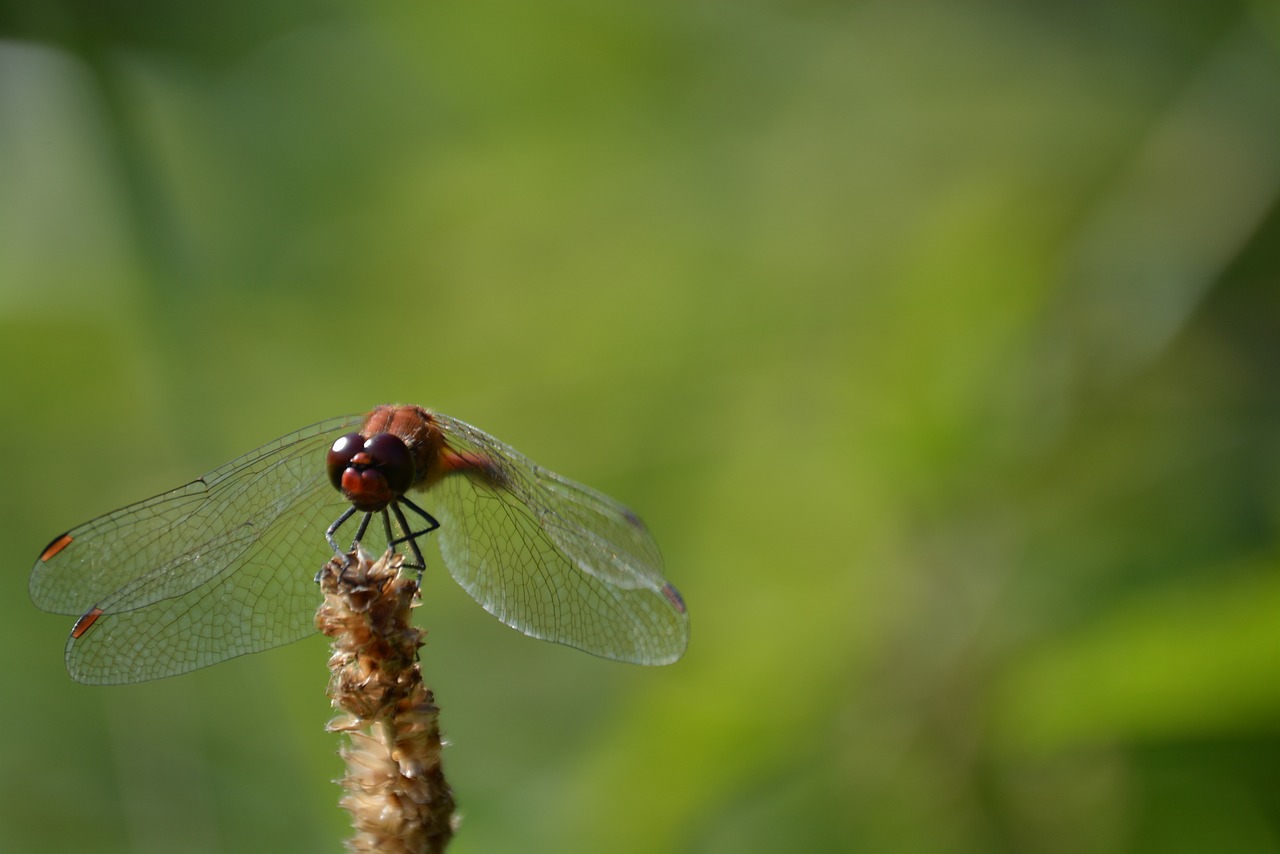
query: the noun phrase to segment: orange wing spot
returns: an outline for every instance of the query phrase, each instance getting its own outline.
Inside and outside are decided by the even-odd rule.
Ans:
[[[55,556],[74,540],[69,533],[60,536],[50,543],[42,553],[40,557],[40,562],[46,562]]]
[[[666,583],[662,589],[662,593],[673,607],[681,614],[686,613],[686,606],[680,594],[672,584]]]
[[[71,633],[72,639],[78,639],[84,635],[96,622],[103,613],[102,608],[94,607],[79,618],[75,624]]]

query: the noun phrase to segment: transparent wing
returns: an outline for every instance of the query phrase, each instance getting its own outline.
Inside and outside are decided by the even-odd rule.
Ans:
[[[496,439],[464,422],[436,413],[448,447],[457,453],[486,461],[486,468],[447,477],[429,488],[424,504],[440,516],[439,545],[447,567],[463,588],[487,610],[508,625],[533,637],[562,643],[603,657],[643,664],[665,664],[679,659],[688,643],[689,625],[684,604],[675,588],[663,579],[661,557],[653,538],[636,515],[608,497],[544,469]]]
[[[181,673],[293,641],[314,631],[312,620],[319,596],[312,578],[329,554],[323,531],[348,504],[327,481],[323,455],[337,436],[359,427],[360,415],[319,423],[274,441],[182,487],[95,519],[54,541],[34,567],[30,582],[32,602],[46,611],[82,616],[66,646],[67,667],[77,681],[93,684],[137,682]]]

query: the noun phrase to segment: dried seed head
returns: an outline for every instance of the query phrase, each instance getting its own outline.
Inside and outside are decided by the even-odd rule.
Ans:
[[[406,852],[443,852],[456,828],[453,799],[441,767],[438,709],[431,691],[424,686],[416,656],[426,634],[412,625],[411,612],[417,604],[417,581],[399,574],[402,556],[389,552],[374,563],[360,553],[351,553],[349,564],[336,557],[317,576],[326,599],[315,616],[318,629],[333,639],[329,693],[338,715],[328,723],[327,730],[346,733],[350,743],[340,751],[348,770],[340,782],[346,791],[340,803],[351,813],[356,835],[346,844],[351,851]]]

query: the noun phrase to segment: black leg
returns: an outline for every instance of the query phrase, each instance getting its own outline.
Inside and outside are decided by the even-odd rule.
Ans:
[[[425,561],[417,542],[416,537],[424,532],[412,533],[404,514],[396,502],[389,505],[396,517],[401,529],[406,534],[403,538],[391,541],[393,546],[401,542],[406,542],[412,552],[413,560],[404,566],[418,570],[420,576],[425,567]]]
[[[372,512],[365,512],[359,524],[351,547],[349,551],[355,551],[364,537],[370,523],[372,516]]]
[[[393,547],[400,543],[407,543],[412,553],[413,561],[405,565],[411,568],[417,569],[420,577],[425,567],[425,560],[416,539],[437,529],[441,526],[434,517],[405,497],[402,496],[390,505],[390,509],[395,515],[403,536],[391,541]],[[408,521],[400,505],[406,506],[424,520],[429,527],[414,532]]]
[[[326,539],[336,555],[342,555],[346,553],[339,547],[336,541],[336,533],[340,527],[348,521],[356,511],[356,507],[352,506],[346,509],[326,530]]]
[[[387,543],[389,548],[394,548],[396,541],[394,536],[388,511],[384,508],[380,513],[384,524],[384,529],[386,536]],[[394,507],[394,503],[390,506]]]
[[[344,567],[349,567],[351,562],[347,552],[343,551],[336,541],[336,533],[357,511],[355,507],[351,505],[326,529],[326,540],[337,556],[343,559]],[[360,524],[356,540],[357,544],[367,527],[370,514],[366,513]],[[319,583],[324,570],[323,566],[316,574],[315,581]],[[350,551],[355,550],[356,545],[354,543]]]
[[[406,567],[418,570],[420,576],[425,567],[425,560],[416,539],[439,528],[440,524],[434,517],[408,499],[402,496],[380,512],[389,547],[394,550],[397,545],[407,544],[411,554],[411,561],[405,563]],[[339,529],[358,511],[353,506],[346,509],[341,515],[326,531],[326,538],[334,553],[345,557],[350,552],[355,551],[364,537],[371,522],[373,512],[365,512],[359,523],[350,549],[345,553],[337,543],[336,536]],[[425,521],[427,526],[421,530],[413,531],[400,505],[406,506]],[[395,537],[390,517],[393,513],[402,535]]]
[[[415,537],[434,531],[440,527],[440,523],[431,515],[408,499],[402,496],[398,501],[399,504],[403,504],[422,518],[428,523],[429,527],[423,530],[409,535]]]

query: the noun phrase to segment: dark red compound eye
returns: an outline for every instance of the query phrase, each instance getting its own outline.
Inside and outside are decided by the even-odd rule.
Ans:
[[[327,455],[327,468],[330,481],[335,488],[341,490],[343,474],[351,463],[353,457],[363,449],[365,439],[361,434],[352,432],[342,436],[336,440]]]
[[[401,495],[412,486],[415,475],[415,468],[412,456],[404,442],[392,433],[380,433],[367,440],[364,444],[364,450],[372,458],[372,464],[383,476],[387,485],[395,495]]]

